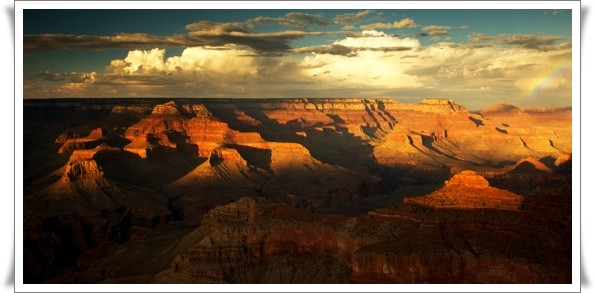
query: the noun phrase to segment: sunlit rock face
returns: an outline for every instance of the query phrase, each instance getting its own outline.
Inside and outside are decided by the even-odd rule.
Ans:
[[[449,180],[445,181],[445,186],[449,187],[454,186],[462,186],[472,188],[485,188],[489,187],[489,182],[484,178],[473,171],[467,170],[454,176]]]
[[[519,108],[501,103],[473,112],[451,99],[433,98],[410,104],[391,99],[129,99],[65,101],[55,104],[45,101],[25,101],[24,186],[26,273],[27,282],[116,282],[357,283],[564,283],[569,282],[572,178],[572,113],[570,108]]]
[[[465,170],[455,175],[450,179],[444,182],[444,187],[427,196],[412,198],[406,198],[402,201],[407,204],[412,204],[423,205],[435,208],[470,209],[505,209],[518,210],[521,206],[524,197],[515,194],[508,191],[490,187],[487,180],[473,171]]]

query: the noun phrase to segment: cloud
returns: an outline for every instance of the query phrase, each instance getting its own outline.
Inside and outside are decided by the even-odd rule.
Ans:
[[[208,34],[217,34],[215,35],[237,32],[247,33],[250,32],[246,24],[237,22],[223,23],[214,22],[210,21],[200,21],[198,22],[192,23],[185,26],[186,29],[192,32],[200,32]]]
[[[73,83],[83,83],[87,81],[93,81],[97,75],[97,72],[85,73],[76,72],[62,73],[54,73],[49,71],[45,71],[45,72],[37,74],[29,79],[40,79],[46,81],[52,82],[56,82],[67,81]]]
[[[533,34],[525,34],[503,35],[503,34],[496,36],[485,35],[482,33],[474,33],[467,36],[470,43],[490,43],[503,45],[516,46],[528,49],[547,51],[554,50],[563,50],[571,47],[570,42],[562,42],[568,40],[565,37],[553,35]]]
[[[452,28],[451,26],[433,25],[423,26],[421,30],[429,32],[427,31],[443,30],[447,30]]]
[[[351,91],[351,95],[356,96],[364,96],[368,97],[371,93],[366,91],[373,89],[375,93],[392,89],[403,87],[423,87],[423,82],[413,75],[405,74],[405,69],[410,65],[402,63],[397,56],[400,56],[400,52],[386,52],[371,50],[359,51],[356,56],[348,56],[324,54],[312,54],[305,57],[301,64],[308,76],[317,76],[317,83],[310,87],[324,89],[325,88],[337,91]],[[388,54],[398,54],[394,56]]]
[[[368,51],[389,52],[408,51],[413,49],[413,47],[401,46],[385,47],[351,47],[340,45],[334,44],[329,46],[330,45],[313,46],[297,48],[293,50],[294,53],[299,54],[309,53],[310,54],[324,54],[339,55],[351,57],[357,56],[359,51]]]
[[[472,43],[485,42],[489,42],[493,41],[497,39],[497,37],[495,36],[484,35],[483,33],[473,33],[469,35],[468,36],[468,41]]]
[[[469,34],[470,44],[440,43],[424,46],[417,39],[401,37],[374,30],[368,30],[358,33],[348,33],[343,38],[320,45],[289,49],[286,53],[292,56],[263,57],[263,53],[249,46],[227,44],[216,46],[188,47],[179,55],[166,57],[166,49],[130,50],[125,56],[110,61],[103,73],[59,73],[45,72],[25,78],[24,97],[85,97],[118,96],[127,97],[140,96],[151,97],[162,96],[201,97],[346,97],[395,97],[400,100],[418,100],[425,97],[449,97],[473,110],[506,97],[510,103],[520,106],[535,104],[552,105],[568,104],[571,99],[571,72],[568,66],[558,71],[554,80],[542,79],[546,74],[557,68],[557,64],[570,64],[572,57],[571,44],[550,36],[528,37],[524,35],[512,35],[488,36],[480,34]],[[215,31],[229,35],[250,35],[253,33],[240,31],[242,26],[203,25],[195,27],[204,33]],[[551,50],[535,50],[535,46],[545,46]],[[531,88],[539,88],[530,96],[526,95]]]
[[[398,21],[396,21],[392,23],[373,23],[359,26],[363,30],[388,29],[393,28],[414,28],[418,26],[411,18],[405,18]]]
[[[432,37],[435,36],[443,36],[451,34],[447,31],[453,27],[449,26],[431,25],[430,25],[422,27],[422,31],[426,33],[427,35]]]
[[[396,28],[414,28],[418,26],[411,18],[405,18],[397,22],[393,23],[393,26]]]
[[[354,48],[336,44],[330,45],[312,46],[297,48],[292,51],[297,54],[309,53],[310,54],[326,54],[337,55],[352,56],[356,54]]]
[[[42,50],[93,49],[122,48],[127,49],[148,49],[158,47],[172,48],[170,47],[223,46],[229,44],[235,44],[249,47],[253,49],[259,54],[279,54],[290,51],[290,42],[309,36],[317,36],[339,33],[326,31],[312,32],[307,31],[307,25],[317,25],[324,26],[332,23],[322,15],[299,12],[291,12],[282,17],[257,17],[246,22],[216,22],[204,20],[184,25],[188,32],[184,34],[177,34],[166,36],[155,35],[144,33],[121,33],[103,36],[94,35],[56,34],[49,33],[43,34],[25,34],[23,47],[25,51]],[[263,23],[273,23],[296,28],[296,30],[269,32],[254,32],[254,26]],[[367,15],[365,11],[355,16]]]
[[[362,21],[364,19],[373,15],[374,15],[375,11],[373,10],[366,10],[355,13],[347,13],[338,15],[334,18],[332,22],[333,24],[346,25],[355,25]]]
[[[558,41],[564,40],[564,37],[549,35],[539,35],[531,34],[533,35],[525,34],[514,34],[516,35],[504,36],[499,37],[498,41],[503,44],[519,46],[530,49],[541,49],[547,46],[553,45]]]
[[[299,21],[303,23],[312,24],[321,26],[325,26],[330,24],[330,21],[323,16],[321,15],[315,15],[306,13],[298,12],[291,12],[286,14],[286,18],[293,19]]]
[[[253,74],[257,72],[257,68],[255,64],[255,57],[250,57],[251,51],[232,46],[228,46],[226,50],[197,47],[186,48],[180,56],[176,56],[165,58],[165,49],[139,50],[130,51],[127,56],[123,59],[112,60],[107,68],[108,72],[113,74],[128,75],[190,75],[195,76],[209,74],[222,74],[245,75]]]
[[[47,71],[43,72],[45,73],[40,73],[35,76],[34,78],[37,78],[42,79],[48,81],[63,81],[67,79],[68,74],[64,73],[62,74],[58,73],[54,73]]]
[[[49,97],[53,96],[70,97],[133,97],[137,96],[152,97],[174,96],[189,97],[278,97],[288,90],[297,90],[303,87],[305,82],[295,62],[274,58],[258,56],[254,50],[233,45],[215,48],[197,47],[186,48],[180,55],[165,58],[165,49],[156,48],[148,50],[131,50],[124,58],[111,60],[104,73],[95,73],[83,83],[77,83],[62,79],[50,78],[55,80],[46,82],[45,78],[65,75],[48,72],[26,79],[25,97]]]
[[[200,22],[187,25],[194,30],[185,35],[159,36],[141,33],[123,33],[110,36],[77,35],[65,34],[50,34],[24,35],[24,49],[28,51],[37,50],[89,49],[125,48],[130,49],[145,49],[157,47],[185,47],[208,46],[223,46],[227,44],[234,44],[247,46],[259,52],[285,52],[291,49],[289,42],[309,36],[318,36],[328,34],[332,34],[336,32],[321,32],[287,31],[260,33],[247,31],[245,26],[227,23],[223,24],[208,22]]]
[[[357,55],[335,55],[313,52],[305,57],[302,64],[309,76],[313,76],[320,81],[320,85],[314,84],[309,88],[323,90],[323,85],[335,92],[346,93],[351,91],[351,96],[392,96],[402,100],[414,100],[424,97],[440,96],[453,98],[458,102],[472,109],[476,109],[487,103],[497,102],[502,96],[506,96],[510,102],[519,105],[544,104],[565,104],[571,99],[571,75],[569,70],[542,87],[543,91],[532,98],[526,98],[527,89],[535,83],[534,79],[552,70],[552,66],[561,62],[571,62],[571,50],[567,48],[564,53],[530,50],[520,47],[508,47],[479,44],[438,43],[430,46],[420,46],[407,51],[395,51],[365,50],[361,47],[357,47]],[[412,64],[411,59],[419,60]],[[347,39],[336,41],[341,43]]]
[[[262,24],[273,23],[285,26],[303,29],[306,30],[308,25],[314,25],[325,26],[330,24],[330,21],[323,16],[300,12],[292,12],[285,14],[285,17],[268,17],[260,16],[253,19],[247,21],[248,26],[252,27],[256,25]]]
[[[408,48],[412,49],[420,46],[420,42],[416,39],[412,38],[400,38],[396,36],[387,35],[383,32],[372,30],[362,31],[362,34],[353,34],[349,35],[344,39],[336,41],[332,44],[355,48]]]

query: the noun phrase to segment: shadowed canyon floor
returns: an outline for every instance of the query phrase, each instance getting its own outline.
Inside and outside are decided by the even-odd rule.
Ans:
[[[24,277],[26,283],[567,283],[571,282],[572,112],[570,108],[520,108],[500,103],[474,113],[448,99],[428,99],[416,104],[405,104],[389,99],[64,99],[56,100],[24,100]]]

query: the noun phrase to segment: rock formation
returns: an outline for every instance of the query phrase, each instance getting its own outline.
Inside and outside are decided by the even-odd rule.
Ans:
[[[539,215],[510,209],[502,205],[484,207],[476,206],[480,211],[453,208],[445,210],[416,201],[406,201],[405,205],[374,211],[360,217],[347,217],[311,213],[256,198],[243,198],[235,202],[212,210],[205,215],[201,228],[208,232],[204,238],[175,258],[169,269],[157,275],[155,282],[212,283],[426,283],[529,283],[569,282],[570,257],[564,256],[566,235],[542,226],[554,219],[544,219]],[[511,196],[500,200],[517,200],[521,196]],[[488,186],[474,189],[486,190]],[[428,198],[435,202],[435,195]],[[540,228],[532,229],[532,224]]]
[[[473,171],[469,170],[466,170],[454,176],[449,180],[444,183],[446,187],[450,187],[461,186],[480,189],[489,187],[489,182],[484,178]]]
[[[451,99],[426,99],[410,105],[391,99],[348,99],[152,99],[26,100],[24,107],[24,144],[25,274],[27,282],[160,282],[363,282],[431,283],[516,282],[569,282],[572,163],[572,111],[568,108],[522,108],[501,104],[474,113]],[[141,264],[149,259],[153,267]]]
[[[485,178],[470,170],[466,170],[455,175],[450,179],[444,182],[444,187],[426,196],[411,198],[405,198],[402,203],[424,206],[428,206],[434,208],[466,209],[483,209],[518,210],[521,206],[524,197],[515,194],[508,191],[490,187],[488,182]]]

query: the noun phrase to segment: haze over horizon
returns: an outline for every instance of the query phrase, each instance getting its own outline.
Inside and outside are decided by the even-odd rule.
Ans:
[[[501,101],[518,106],[570,106],[572,102],[571,75],[572,47],[571,10],[235,10],[24,10],[24,98],[127,97],[175,97],[276,98],[389,97],[404,102],[414,102],[431,97],[449,98],[471,109],[479,109]]]

